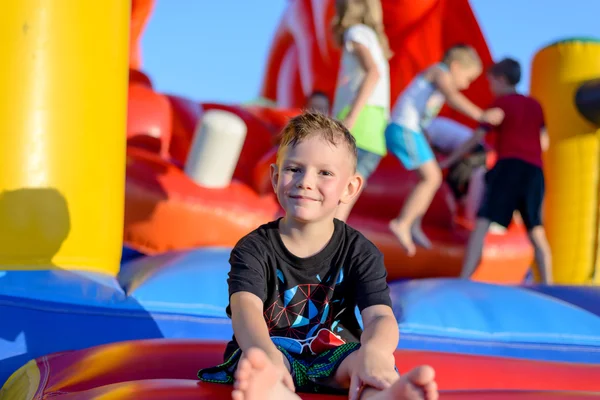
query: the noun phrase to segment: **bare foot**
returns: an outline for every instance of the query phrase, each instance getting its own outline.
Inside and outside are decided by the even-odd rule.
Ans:
[[[432,249],[432,243],[422,230],[420,222],[415,222],[411,228],[411,234],[412,238],[416,244],[426,249]]]
[[[235,374],[236,379],[232,393],[232,400],[296,400],[300,399],[297,395],[288,389],[282,382],[282,371],[274,365],[263,351],[255,348],[247,350],[245,357],[240,361]]]
[[[389,224],[389,228],[395,235],[404,249],[410,258],[416,253],[416,249],[412,237],[410,229],[407,225],[397,220],[392,220]]]
[[[363,395],[362,398],[372,400],[418,400],[422,399],[429,400],[437,400],[439,396],[437,388],[437,384],[434,379],[435,377],[435,371],[429,366],[422,366],[414,369],[402,376],[391,386],[383,391],[375,392],[373,390],[365,391],[367,393],[372,393],[372,395]]]

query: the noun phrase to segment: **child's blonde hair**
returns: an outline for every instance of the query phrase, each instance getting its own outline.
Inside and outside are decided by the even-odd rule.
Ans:
[[[307,111],[291,119],[283,129],[280,136],[280,143],[277,155],[277,165],[287,148],[294,147],[308,138],[316,136],[335,146],[341,145],[346,148],[350,157],[351,157],[354,171],[356,167],[357,155],[357,149],[355,139],[343,123],[318,112]]]
[[[472,67],[482,69],[482,64],[481,60],[479,56],[474,48],[468,45],[464,44],[456,44],[451,47],[446,51],[444,55],[443,61],[446,65],[450,65],[453,62],[458,62],[461,66],[468,67]]]
[[[333,22],[333,31],[334,37],[339,46],[343,48],[344,42],[344,34],[347,29],[354,25],[363,24],[373,29],[376,33],[379,42],[385,56],[389,59],[393,54],[390,48],[388,38],[384,31],[383,18],[383,12],[380,0],[336,0],[335,6],[336,8],[336,15]]]

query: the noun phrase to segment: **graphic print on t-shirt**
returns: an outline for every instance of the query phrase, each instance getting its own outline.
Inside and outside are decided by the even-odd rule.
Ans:
[[[278,289],[279,295],[271,305],[266,308],[264,314],[273,342],[290,352],[298,354],[306,353],[318,354],[346,343],[340,335],[344,329],[336,318],[345,312],[344,298],[334,298],[334,288],[342,283],[344,279],[343,268],[337,277],[330,275],[323,280],[318,274],[315,279],[318,283],[294,285],[289,288],[282,270],[278,269],[277,273]]]

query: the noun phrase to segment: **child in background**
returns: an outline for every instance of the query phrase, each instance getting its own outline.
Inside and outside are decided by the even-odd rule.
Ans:
[[[319,91],[315,91],[308,97],[305,108],[308,110],[319,112],[326,115],[329,115],[330,109],[330,102],[329,98],[325,92]]]
[[[334,22],[334,31],[335,39],[342,48],[342,54],[332,114],[338,119],[343,121],[356,140],[358,151],[357,173],[366,181],[375,170],[386,151],[384,132],[387,123],[389,111],[389,69],[388,60],[391,56],[387,37],[384,31],[382,7],[379,0],[336,0],[336,14]],[[345,222],[360,192],[351,203],[340,205],[336,217]]]
[[[482,65],[479,57],[472,47],[465,45],[455,45],[447,51],[442,61],[428,68],[416,77],[398,98],[392,112],[391,121],[384,134],[388,149],[399,159],[407,170],[417,170],[420,179],[407,199],[399,216],[390,222],[390,228],[410,257],[416,253],[415,242],[425,248],[431,248],[431,243],[421,229],[421,221],[442,181],[442,175],[433,153],[423,132],[432,118],[436,116],[445,101],[453,108],[477,121],[499,124],[504,116],[500,109],[482,110],[466,98],[460,91],[466,89],[482,73]]]
[[[228,284],[230,297],[227,313],[231,317],[234,335],[225,352],[225,364],[199,371],[199,378],[204,381],[219,383],[231,383],[235,380],[234,399],[278,400],[299,399],[294,390],[316,393],[349,393],[350,399],[425,399],[434,400],[438,398],[433,368],[426,366],[419,367],[400,377],[396,371],[394,355],[399,339],[398,325],[392,310],[386,271],[381,252],[359,232],[334,217],[339,203],[348,203],[361,191],[362,177],[356,173],[357,152],[355,140],[343,124],[318,113],[306,113],[292,119],[284,129],[276,163],[271,168],[272,185],[285,212],[285,217],[261,226],[241,239],[231,252]],[[356,306],[362,314],[364,332],[360,327],[355,314]]]
[[[542,154],[549,146],[548,136],[546,132],[542,107],[536,100],[528,96],[517,93],[516,87],[521,77],[521,69],[518,62],[507,57],[491,67],[488,74],[491,90],[497,96],[492,106],[501,108],[506,115],[502,124],[495,128],[497,135],[496,147],[498,158],[496,165],[486,175],[486,190],[475,227],[469,239],[461,276],[466,279],[471,277],[480,261],[485,237],[491,224],[495,223],[507,228],[512,219],[514,210],[518,210],[526,227],[535,252],[535,258],[543,284],[552,284],[552,264],[550,247],[542,223],[542,205],[544,194],[544,177],[542,167]],[[493,129],[489,124],[482,124],[475,132],[473,137],[440,164],[451,165],[457,161],[477,143],[482,139],[485,133]]]

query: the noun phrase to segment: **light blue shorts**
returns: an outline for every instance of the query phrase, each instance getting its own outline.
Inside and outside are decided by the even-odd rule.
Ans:
[[[385,137],[388,150],[398,158],[407,170],[415,170],[425,163],[436,159],[424,133],[415,131],[401,126],[394,123],[390,123],[385,130]]]
[[[358,148],[357,151],[357,163],[356,170],[364,179],[366,181],[376,169],[380,162],[382,157],[379,155],[363,149]]]

